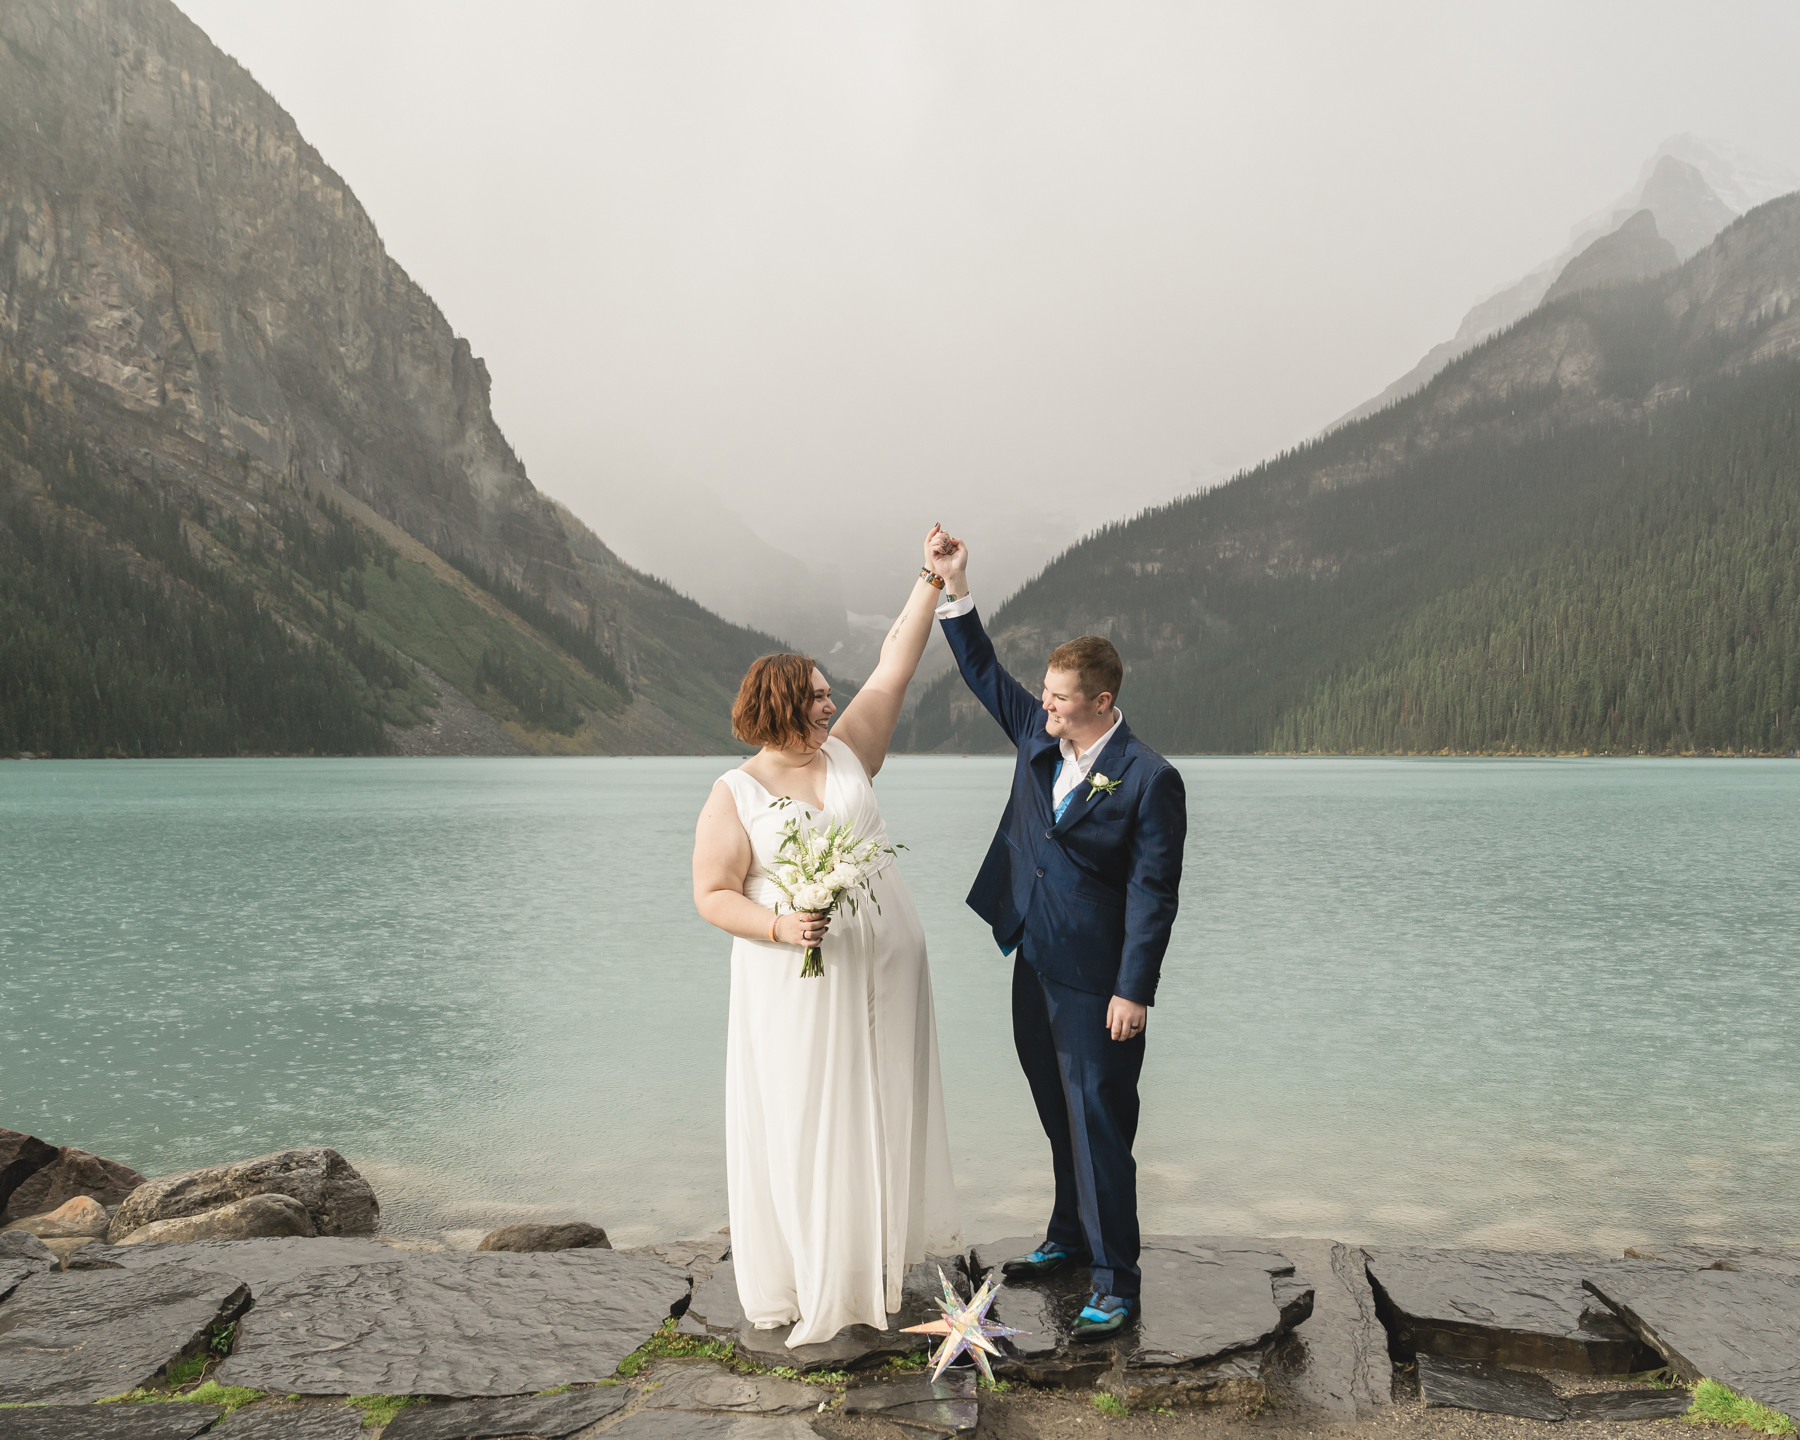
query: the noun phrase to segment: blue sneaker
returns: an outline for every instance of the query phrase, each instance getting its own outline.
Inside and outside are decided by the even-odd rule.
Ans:
[[[1131,1300],[1095,1292],[1080,1313],[1073,1328],[1073,1338],[1077,1340],[1095,1339],[1117,1332],[1132,1314],[1135,1302]]]
[[[1049,1274],[1058,1269],[1070,1259],[1070,1253],[1052,1244],[1046,1242],[1028,1255],[1004,1262],[1001,1268],[1004,1276],[1031,1278]]]

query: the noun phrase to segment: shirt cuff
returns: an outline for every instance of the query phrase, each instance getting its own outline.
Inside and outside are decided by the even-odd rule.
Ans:
[[[938,605],[935,612],[936,618],[943,620],[961,617],[970,613],[974,607],[972,595],[967,593],[953,600],[945,600]]]

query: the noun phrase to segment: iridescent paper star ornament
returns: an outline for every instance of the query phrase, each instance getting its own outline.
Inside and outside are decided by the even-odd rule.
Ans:
[[[937,1302],[942,1313],[938,1320],[906,1328],[904,1332],[936,1335],[944,1337],[934,1353],[931,1380],[938,1380],[946,1368],[965,1350],[970,1354],[984,1377],[991,1381],[994,1377],[987,1356],[1000,1354],[993,1339],[1025,1333],[1014,1328],[988,1322],[986,1316],[1000,1286],[995,1280],[985,1281],[966,1306],[958,1297],[939,1267],[939,1273],[944,1297]]]

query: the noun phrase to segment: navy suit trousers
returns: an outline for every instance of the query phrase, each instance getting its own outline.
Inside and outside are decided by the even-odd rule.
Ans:
[[[1077,990],[1042,976],[1018,953],[1013,980],[1014,1043],[1052,1150],[1056,1200],[1045,1240],[1090,1262],[1095,1291],[1135,1300],[1141,1289],[1140,1254],[1133,1147],[1139,1116],[1138,1082],[1146,1049],[1143,1033],[1126,1041],[1113,1041],[1105,1025],[1110,997]]]

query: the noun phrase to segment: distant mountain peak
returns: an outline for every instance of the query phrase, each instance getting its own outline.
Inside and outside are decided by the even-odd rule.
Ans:
[[[1545,296],[1546,303],[1577,291],[1628,283],[1654,276],[1674,267],[1680,260],[1676,247],[1660,233],[1655,215],[1648,207],[1627,218],[1614,232],[1602,236],[1568,262]],[[1681,167],[1698,179],[1698,172],[1685,165]],[[1667,160],[1667,164],[1682,165],[1679,161]]]
[[[1660,237],[1673,246],[1678,263],[1699,252],[1737,216],[1780,195],[1800,189],[1800,176],[1726,141],[1685,133],[1667,138],[1644,163],[1632,188],[1572,227],[1568,246],[1521,277],[1492,291],[1468,310],[1452,338],[1433,347],[1413,368],[1374,397],[1333,421],[1326,433],[1371,414],[1425,386],[1455,358],[1527,315],[1546,299],[1572,262],[1641,211],[1650,210]]]
[[[1679,260],[1685,260],[1702,249],[1741,212],[1733,209],[1717,195],[1699,168],[1669,153],[1661,156],[1640,189],[1637,214],[1652,214],[1656,230],[1673,248]]]

